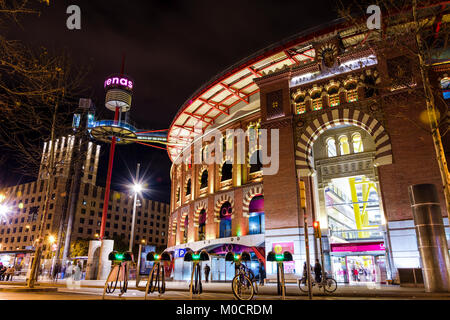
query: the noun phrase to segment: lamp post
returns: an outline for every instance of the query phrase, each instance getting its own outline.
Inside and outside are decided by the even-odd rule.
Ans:
[[[134,233],[135,221],[136,212],[137,196],[142,190],[142,186],[139,182],[139,177],[140,163],[138,163],[137,166],[136,176],[133,187],[134,194],[133,211],[131,229],[129,245],[129,251],[132,252],[133,244]]]

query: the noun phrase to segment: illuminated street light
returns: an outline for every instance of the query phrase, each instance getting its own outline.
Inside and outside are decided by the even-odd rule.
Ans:
[[[0,216],[7,216],[5,215],[9,212],[10,208],[6,205],[0,204]]]
[[[129,251],[132,252],[133,244],[134,233],[135,221],[136,212],[137,200],[138,193],[142,193],[143,187],[141,183],[139,183],[139,177],[140,163],[137,164],[137,165],[135,182],[132,188],[134,192],[133,212],[130,236],[129,247]]]
[[[137,183],[133,185],[133,189],[134,193],[141,193],[143,189],[143,188],[142,184]]]
[[[54,235],[49,235],[48,238],[49,243],[52,244],[56,242],[56,239]]]

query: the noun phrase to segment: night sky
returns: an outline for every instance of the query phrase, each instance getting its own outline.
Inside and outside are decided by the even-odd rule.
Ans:
[[[108,75],[120,72],[122,55],[126,55],[125,72],[135,80],[131,113],[130,118],[139,124],[139,129],[167,129],[182,104],[204,83],[234,63],[265,47],[306,29],[337,18],[334,1],[233,1],[196,1],[192,0],[178,1],[169,0],[153,1],[121,0],[57,1],[51,0],[51,6],[41,5],[41,16],[28,16],[22,19],[22,28],[13,25],[8,31],[7,37],[21,40],[34,46],[45,46],[55,50],[65,49],[71,54],[74,62],[91,70],[85,84],[95,105],[109,119],[113,118],[113,112],[105,111],[103,81]],[[149,185],[147,197],[157,200],[170,201],[169,158],[166,151],[137,145],[116,147],[112,189],[121,189],[134,174],[137,162],[141,162],[141,170],[146,173],[145,180]],[[67,30],[66,25],[66,7],[72,4],[78,4],[82,10],[81,30]],[[31,179],[9,173],[14,164],[8,163],[0,169],[0,181],[11,185]],[[105,185],[109,147],[103,145],[97,185]]]

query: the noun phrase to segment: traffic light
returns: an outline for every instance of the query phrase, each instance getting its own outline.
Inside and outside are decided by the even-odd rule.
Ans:
[[[315,238],[321,238],[321,232],[320,225],[319,221],[314,221],[313,224],[314,230],[314,234]]]
[[[301,180],[299,182],[299,193],[300,203],[300,207],[304,209],[306,208],[306,193],[305,182]]]

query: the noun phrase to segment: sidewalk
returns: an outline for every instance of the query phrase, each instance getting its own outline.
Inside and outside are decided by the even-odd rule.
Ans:
[[[317,288],[313,288],[313,295],[318,296],[357,297],[381,297],[418,298],[446,298],[450,299],[450,293],[426,293],[423,288],[414,288],[402,287],[395,285],[362,285],[354,286],[339,284],[337,290],[331,294],[326,294]],[[203,291],[211,293],[231,293],[231,283],[225,283],[203,283]],[[40,280],[37,284],[35,289],[52,289],[56,290],[59,287],[66,287],[66,280],[58,280],[56,283],[49,280]],[[189,281],[166,281],[166,290],[181,291],[189,291]],[[259,290],[258,295],[277,295],[277,286],[273,282],[264,286],[258,286]],[[13,281],[7,282],[0,282],[0,290],[11,288],[15,290],[25,289],[25,282]],[[80,280],[80,286],[87,288],[104,288],[104,280]],[[291,296],[308,295],[305,293],[301,292],[297,285],[291,283],[286,285],[286,295]],[[130,280],[128,286],[129,290],[136,290],[135,280]],[[145,291],[146,280],[140,282],[138,290]]]

